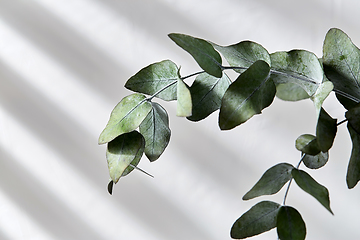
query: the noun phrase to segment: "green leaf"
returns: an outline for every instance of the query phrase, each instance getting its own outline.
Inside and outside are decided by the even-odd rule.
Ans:
[[[256,114],[260,114],[262,110],[270,105],[274,98],[276,91],[274,83],[269,78],[269,66],[266,62],[259,60],[252,65],[232,83],[226,91],[223,97],[220,109],[219,120],[219,125],[222,130],[229,130],[243,123]]]
[[[242,239],[253,236],[257,235],[270,230],[276,227],[276,219],[280,205],[274,202],[268,201],[263,201],[256,204],[249,210],[243,214],[240,218],[236,220],[231,229],[231,237],[235,239]]]
[[[319,148],[322,152],[326,152],[332,147],[337,131],[337,120],[332,118],[323,108],[321,108],[317,124],[316,131],[316,137]]]
[[[360,102],[360,54],[360,50],[356,47],[348,36],[344,32],[339,29],[334,28],[329,30],[325,38],[323,49],[323,65],[326,76],[334,85],[334,90],[339,100],[345,108],[349,109],[355,106],[355,104]]]
[[[349,189],[354,188],[359,181],[360,179],[360,134],[356,131],[354,129],[350,123],[350,121],[347,125],[348,130],[350,134],[352,142],[352,150],[350,160],[348,166],[346,179],[347,185]]]
[[[111,141],[121,134],[133,131],[138,127],[152,109],[151,102],[147,101],[145,96],[139,93],[135,93],[124,98],[116,105],[111,114],[107,125],[100,135],[99,140],[99,144],[103,144]]]
[[[191,94],[189,88],[183,80],[179,78],[178,80],[177,89],[177,106],[176,115],[180,117],[187,117],[192,115],[192,103]]]
[[[334,86],[333,86],[332,82],[328,81],[323,81],[325,82],[321,83],[315,94],[312,97],[311,95],[311,100],[313,101],[316,111],[317,115],[319,116],[322,105],[324,101],[329,95],[333,89]]]
[[[303,134],[296,139],[295,145],[298,150],[306,154],[312,155],[316,155],[321,151],[318,144],[316,137],[310,134]]]
[[[146,144],[145,147],[145,153],[148,158],[151,162],[157,160],[164,151],[168,144],[170,140],[171,130],[170,132],[168,115],[166,111],[162,106],[157,103],[152,102],[152,109],[144,120],[139,127],[140,133],[144,136]]]
[[[316,199],[332,214],[333,214],[332,209],[331,211],[330,205],[329,194],[327,188],[326,188],[315,181],[309,174],[302,170],[294,169],[292,171],[292,175],[298,186],[303,190],[311,195]]]
[[[217,78],[206,73],[201,73],[203,74],[198,75],[190,88],[191,95],[193,107],[192,111],[192,115],[188,117],[189,120],[194,121],[198,121],[203,119],[210,115],[213,112],[219,109],[221,105],[221,101],[224,94],[231,82],[228,76],[225,73],[221,78]]]
[[[192,55],[201,68],[209,74],[219,78],[222,77],[222,66],[221,68],[222,60],[220,54],[216,51],[210,43],[202,39],[192,37],[187,35],[173,33],[168,35],[176,44],[185,50]]]
[[[294,167],[290,164],[286,163],[281,163],[272,167],[265,172],[260,179],[253,187],[250,191],[249,191],[243,196],[243,200],[247,200],[260,196],[265,195],[269,195],[277,193],[291,178],[291,171]]]
[[[271,59],[271,78],[277,86],[277,96],[282,99],[288,101],[295,101],[307,98],[315,94],[320,84],[322,83],[324,74],[322,67],[317,57],[313,53],[303,50],[293,50],[288,52],[276,52],[270,55]],[[290,91],[290,94],[287,92]]]
[[[145,140],[141,134],[136,131],[131,131],[133,132],[126,133],[119,136],[112,141],[108,143],[106,155],[110,176],[112,180],[116,185],[121,176],[125,176],[133,170],[138,164],[144,151],[145,145]]]
[[[178,68],[175,63],[169,60],[165,60],[150,65],[142,69],[128,80],[125,85],[126,88],[133,91],[150,95],[156,94],[156,97],[160,98],[166,101],[176,100],[177,93],[176,90],[177,89],[176,84],[178,80]]]
[[[267,50],[261,45],[254,42],[248,41],[242,41],[240,43],[224,47],[225,46],[220,46],[216,44],[213,44],[214,48],[220,52],[225,58],[232,67],[244,68],[242,69],[233,69],[237,72],[242,73],[254,63],[259,60],[263,60],[271,66],[270,56]]]
[[[354,107],[348,110],[345,114],[345,116],[347,119],[352,128],[357,132],[360,133],[360,104],[358,104]]]
[[[328,152],[321,152],[316,155],[312,156],[314,155],[305,154],[305,155],[303,158],[303,162],[305,165],[307,167],[311,169],[317,169],[322,167],[327,163],[329,156]]]
[[[283,206],[279,209],[277,217],[277,224],[276,224],[278,236],[280,240],[304,240],[306,236],[306,226],[300,214],[295,208],[288,206]]]

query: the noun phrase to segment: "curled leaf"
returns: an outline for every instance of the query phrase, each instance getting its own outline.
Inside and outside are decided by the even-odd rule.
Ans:
[[[306,154],[313,155],[317,155],[321,151],[318,145],[318,143],[315,136],[314,136],[310,134],[303,134],[296,139],[295,145],[298,150]]]

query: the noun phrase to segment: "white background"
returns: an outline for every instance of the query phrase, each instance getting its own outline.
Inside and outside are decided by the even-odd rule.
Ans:
[[[91,0],[0,0],[0,239],[23,240],[71,239],[78,240],[140,240],[193,240],[230,239],[229,232],[234,221],[257,202],[267,199],[281,203],[284,195],[284,188],[277,195],[242,201],[242,197],[260,177],[264,171],[279,162],[288,162],[296,166],[300,156],[294,147],[294,141],[302,133],[314,134],[316,122],[315,112],[310,100],[293,103],[277,100],[260,115],[232,131],[221,132],[217,125],[217,112],[204,121],[193,123],[175,116],[175,103],[164,103],[169,113],[172,137],[168,148],[158,161],[151,163],[144,157],[139,166],[153,175],[153,179],[138,171],[120,180],[111,197],[107,192],[108,174],[104,146],[97,146],[98,136],[106,124],[112,109],[125,95],[132,93],[123,87],[127,79],[143,67],[169,58],[182,67],[182,74],[187,75],[200,69],[191,56],[176,46],[166,35],[172,32],[183,33],[210,40],[221,45],[229,45],[245,40],[251,40],[260,43],[270,52],[297,49],[306,49],[321,57],[323,40],[327,31],[333,27],[341,28],[351,37],[355,44],[360,45],[360,2],[356,0],[272,0]],[[340,126],[327,166],[317,171],[307,170],[315,179],[329,188],[333,216],[312,197],[293,184],[286,203],[299,210],[307,225],[307,240],[360,239],[359,221],[360,207],[360,186],[347,190],[345,179],[351,144],[345,125]],[[344,110],[332,95],[325,101],[325,108],[335,119],[344,120]],[[251,238],[253,239],[277,239],[276,230]]]

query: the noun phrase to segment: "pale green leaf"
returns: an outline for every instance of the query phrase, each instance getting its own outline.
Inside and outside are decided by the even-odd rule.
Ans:
[[[222,77],[222,66],[221,68],[222,60],[220,54],[216,51],[210,43],[202,39],[197,38],[190,36],[182,34],[173,33],[168,35],[176,44],[185,50],[192,55],[201,68],[209,74],[219,78]]]
[[[281,206],[281,207],[278,212],[277,219],[277,224],[276,224],[278,236],[280,240],[304,240],[306,236],[306,226],[300,214],[295,208],[288,206]]]
[[[317,57],[313,53],[303,50],[293,50],[288,52],[276,52],[270,55],[271,59],[271,78],[277,86],[277,96],[284,100],[291,101],[295,101],[307,98],[315,94],[320,84],[322,83],[324,74],[322,67]],[[292,94],[286,92],[291,90]]]
[[[99,140],[98,139],[99,144],[103,144],[111,141],[121,134],[125,133],[130,132],[138,128],[141,123],[152,109],[151,102],[147,101],[145,96],[139,93],[135,93],[124,98],[116,105],[111,114],[107,125],[100,135]]]
[[[192,104],[191,93],[188,86],[187,85],[183,80],[179,78],[178,80],[177,89],[177,104],[176,115],[180,117],[186,117],[191,116],[192,112]]]
[[[350,121],[347,125],[348,130],[350,134],[352,142],[352,150],[350,160],[348,166],[346,179],[347,185],[349,189],[354,188],[359,181],[360,179],[360,134],[356,131],[354,129],[350,123]]]
[[[355,104],[360,102],[360,49],[356,47],[348,36],[344,32],[339,29],[334,28],[329,30],[325,38],[323,49],[323,65],[326,76],[334,85],[334,90],[340,102],[348,109],[352,108]]]
[[[330,205],[329,194],[327,188],[321,185],[312,178],[309,174],[302,170],[294,169],[292,171],[292,175],[298,186],[303,190],[314,197],[316,199],[332,214],[333,214],[332,209],[331,211]]]
[[[248,68],[254,63],[259,60],[263,60],[271,66],[270,56],[267,50],[261,45],[254,42],[248,41],[242,41],[240,43],[228,46],[220,46],[216,44],[213,44],[214,48],[220,52],[225,58],[232,67],[236,67],[239,69],[233,69],[240,73],[244,72]]]
[[[126,88],[136,92],[152,95],[156,94],[156,97],[160,98],[167,101],[176,100],[176,91],[177,87],[176,84],[178,80],[178,68],[175,63],[169,60],[165,60],[150,65],[142,69],[128,80],[125,85]]]
[[[322,152],[326,152],[332,147],[337,131],[337,120],[332,118],[323,108],[321,108],[316,128],[316,137],[319,148]]]
[[[219,125],[222,130],[229,130],[243,123],[256,114],[260,114],[262,110],[270,105],[274,98],[276,90],[273,82],[269,78],[269,66],[266,62],[259,60],[252,65],[232,83],[226,91],[223,97],[220,109],[219,120]]]
[[[276,193],[291,179],[291,171],[294,167],[290,164],[286,163],[281,163],[272,167],[265,172],[260,179],[253,187],[250,191],[249,191],[243,196],[243,200],[248,200],[259,196],[275,194]]]
[[[328,152],[321,152],[316,155],[313,155],[305,154],[305,156],[303,156],[303,162],[305,165],[307,167],[311,169],[317,169],[322,167],[327,163],[329,156]]]
[[[317,115],[321,114],[320,113],[320,110],[324,101],[329,95],[332,91],[334,87],[331,81],[323,81],[325,82],[321,83],[319,87],[315,93],[310,99],[313,101],[316,111]]]
[[[140,123],[139,129],[140,133],[144,136],[146,144],[145,147],[145,154],[151,162],[157,160],[164,151],[168,144],[170,140],[171,130],[170,132],[168,115],[166,111],[162,106],[157,103],[152,102],[152,106],[153,108],[141,124]]]
[[[295,146],[298,150],[306,154],[312,155],[316,155],[321,151],[318,145],[318,143],[316,137],[310,134],[303,134],[296,139]]]
[[[206,73],[201,73],[203,74],[198,75],[190,88],[191,95],[193,108],[192,109],[192,115],[188,119],[192,121],[198,121],[203,119],[210,115],[213,112],[219,109],[221,105],[221,101],[224,94],[231,82],[228,76],[225,73],[220,79]]]
[[[106,154],[107,161],[108,163],[108,167],[111,179],[115,183],[117,183],[121,176],[125,176],[133,170],[138,164],[144,151],[145,145],[145,140],[141,134],[136,131],[131,131],[133,132],[126,133],[119,136],[112,141],[108,143]]]
[[[231,237],[235,239],[242,239],[253,236],[257,235],[270,230],[276,227],[277,216],[280,205],[277,203],[269,201],[263,201],[258,203],[236,220],[231,229]]]

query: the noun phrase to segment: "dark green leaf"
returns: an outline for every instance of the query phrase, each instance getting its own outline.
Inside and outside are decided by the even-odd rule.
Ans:
[[[257,235],[270,230],[276,227],[276,219],[280,205],[274,202],[268,201],[262,201],[254,206],[249,210],[243,214],[240,218],[236,220],[231,229],[231,237],[235,239],[242,239],[253,236]]]
[[[316,136],[317,142],[319,147],[322,152],[326,152],[332,147],[337,131],[337,120],[332,118],[322,107],[320,111],[320,112],[316,129]]]
[[[191,94],[189,88],[183,80],[179,78],[178,80],[177,89],[177,106],[176,115],[180,117],[186,117],[191,116],[192,112],[192,105]]]
[[[169,142],[171,133],[169,125],[168,115],[166,111],[162,106],[157,103],[152,102],[152,106],[153,108],[144,120],[139,127],[140,133],[144,136],[146,144],[145,147],[145,153],[150,161],[154,161],[158,159],[163,152],[167,146]]]
[[[346,181],[349,189],[354,188],[360,179],[360,134],[356,131],[354,129],[350,123],[348,123],[347,126],[349,132],[351,137],[352,143],[352,150],[350,159],[347,171]]]
[[[217,51],[213,47],[210,43],[202,39],[192,37],[187,35],[173,33],[168,35],[176,44],[185,50],[192,55],[201,68],[209,74],[219,78],[222,77],[222,69],[221,67],[222,61],[221,57]]]
[[[111,141],[121,134],[125,133],[130,132],[138,128],[141,123],[152,109],[151,102],[147,101],[145,96],[139,93],[135,93],[124,98],[116,105],[111,114],[107,125],[100,135],[99,140],[98,139],[99,144],[103,144]]]
[[[360,102],[360,54],[360,50],[356,47],[348,36],[344,32],[339,29],[334,28],[329,30],[325,38],[323,49],[323,60],[324,70],[327,77],[334,85],[334,90],[337,94],[339,101],[348,109],[352,108],[355,104]]]
[[[260,179],[253,187],[253,188],[244,195],[243,200],[247,200],[260,196],[265,195],[269,195],[277,193],[291,178],[291,171],[294,167],[290,164],[286,163],[281,163],[272,167],[265,172]]]
[[[220,52],[225,58],[232,67],[237,67],[243,69],[233,69],[240,73],[244,72],[248,68],[254,63],[259,60],[263,60],[271,66],[270,56],[267,50],[261,45],[254,42],[248,41],[244,41],[237,44],[224,47],[219,45],[213,44],[214,48]]]
[[[310,134],[303,134],[296,139],[296,141],[295,145],[298,150],[306,154],[312,155],[316,155],[321,151],[318,145],[318,143],[315,136],[314,136]]]
[[[304,171],[296,169],[292,169],[292,175],[298,186],[306,192],[313,196],[316,199],[332,214],[333,214],[331,209],[330,206],[329,194],[327,188],[326,188],[315,181],[309,174]]]
[[[304,161],[305,166],[311,169],[317,169],[322,167],[327,163],[329,155],[328,156],[328,152],[321,152],[316,155],[312,155],[306,154],[305,155],[303,158],[303,163]]]
[[[243,123],[256,114],[260,114],[262,110],[271,104],[274,98],[276,91],[274,83],[269,78],[269,65],[265,62],[260,60],[256,62],[242,74],[229,86],[223,97],[220,109],[219,121],[219,125],[222,130],[229,130]]]
[[[295,208],[288,206],[283,206],[279,209],[277,219],[277,224],[276,224],[278,236],[280,240],[304,240],[306,236],[306,226],[300,214]]]
[[[322,67],[317,57],[313,53],[303,50],[293,50],[288,52],[276,52],[270,55],[271,57],[271,67],[272,71],[271,78],[277,86],[277,96],[284,100],[291,101],[295,101],[307,98],[315,94],[320,84],[322,83],[324,74]],[[291,94],[288,93],[289,90]]]
[[[356,132],[360,133],[360,104],[358,104],[354,107],[348,110],[345,114],[346,117],[348,121],[351,126]]]
[[[142,69],[128,80],[125,85],[126,88],[136,92],[145,93],[143,94],[153,95],[156,93],[159,93],[155,96],[167,101],[176,100],[176,88],[177,90],[176,84],[178,80],[178,69],[175,63],[169,60],[165,60],[150,65]],[[160,90],[165,89],[162,91]]]
[[[133,132],[126,133],[119,136],[112,141],[108,143],[106,155],[110,176],[113,182],[117,183],[121,176],[125,176],[133,170],[138,164],[144,151],[145,145],[145,139],[140,133],[136,131],[131,131]]]
[[[203,119],[210,115],[213,112],[220,108],[222,98],[225,92],[229,86],[231,82],[227,75],[225,73],[221,78],[217,78],[206,73],[201,73],[203,74],[198,75],[190,88],[191,95],[193,107],[192,114],[188,119],[192,121],[198,121]]]

